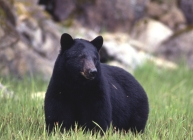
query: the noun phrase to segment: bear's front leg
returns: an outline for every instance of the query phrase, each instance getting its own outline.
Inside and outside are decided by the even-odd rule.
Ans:
[[[58,113],[54,112],[53,114],[55,113],[56,116],[52,116],[54,115],[50,116],[48,115],[46,118],[46,129],[49,134],[52,132],[55,127],[60,129],[61,132],[64,132],[64,128],[65,130],[69,130],[72,127],[73,128],[75,124],[75,120],[71,112],[66,112],[68,111],[64,112],[62,111]]]
[[[91,103],[87,104],[84,104],[84,106],[82,106],[81,120],[80,122],[82,126],[85,126],[86,130],[92,130],[101,131],[101,128],[104,132],[105,131],[110,127],[110,124],[112,120],[112,110],[111,105],[107,102],[100,102],[94,103],[94,101],[91,105]]]
[[[55,125],[55,123],[58,121],[51,120],[46,118],[45,122],[46,120],[46,130],[48,133],[49,135],[51,133]]]
[[[48,133],[51,133],[53,130],[55,126],[61,129],[59,130],[63,133],[64,129],[68,130],[73,126],[74,126],[75,121],[71,105],[69,103],[60,101],[61,100],[57,100],[51,99],[53,100],[46,100],[45,105],[45,113],[46,129]]]

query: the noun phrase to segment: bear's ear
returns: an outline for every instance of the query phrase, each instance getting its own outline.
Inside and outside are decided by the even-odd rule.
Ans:
[[[65,33],[63,34],[62,34],[60,42],[61,46],[61,52],[63,52],[70,48],[74,42],[73,38],[69,35],[70,34]]]
[[[98,52],[99,51],[103,44],[103,37],[101,36],[99,36],[97,37],[90,42],[97,48]]]

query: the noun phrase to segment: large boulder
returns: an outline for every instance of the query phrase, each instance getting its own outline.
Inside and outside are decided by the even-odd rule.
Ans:
[[[95,30],[109,30],[111,31],[120,30],[124,31],[129,29],[137,20],[142,18],[145,14],[146,7],[149,1],[150,0],[104,0],[83,0],[85,1],[79,0],[75,1],[67,0],[55,0],[40,0],[39,3],[45,5],[45,9],[58,21],[66,20],[70,20],[73,16],[80,23],[85,26],[91,28]]]
[[[148,53],[143,50],[143,44],[140,42],[129,37],[127,34],[123,33],[119,33],[113,34],[105,33],[104,32],[103,37],[105,41],[102,50],[100,51],[100,55],[102,59],[103,60],[109,64],[112,65],[121,67],[132,72],[138,67],[142,65],[146,62],[154,63],[156,66],[161,67],[172,69],[176,69],[178,66],[174,63],[158,57],[155,57]]]
[[[172,36],[169,38],[159,46],[155,53],[156,55],[168,60],[179,63],[181,63],[183,59],[187,64],[188,64],[190,68],[193,68],[193,48],[192,50],[193,42],[193,27],[187,27],[186,29],[182,30],[181,31],[176,33]]]
[[[154,53],[158,46],[164,41],[170,37],[173,33],[173,31],[165,25],[162,23],[158,21],[152,19],[146,18],[147,19],[140,20],[134,27],[131,34],[132,38],[139,41],[143,44],[140,49],[144,50],[146,52],[150,53]]]
[[[43,75],[46,79],[49,78],[52,72],[54,62],[56,57],[59,50],[59,40],[60,36],[59,29],[45,13],[44,10],[37,6],[34,1],[30,1],[26,3],[15,0],[13,4],[11,4],[4,0],[1,1],[6,8],[2,8],[0,5],[0,9],[3,13],[5,18],[0,20],[4,23],[5,26],[1,26],[0,31],[0,70],[1,74],[6,75],[14,75],[20,77],[27,74],[37,74]]]
[[[178,7],[174,6],[170,7],[172,8],[168,8],[169,10],[161,16],[160,15],[159,21],[160,21],[166,25],[171,29],[175,31],[175,30],[179,30],[185,27],[186,23],[186,20],[182,12]]]
[[[155,2],[150,2],[147,7],[147,16],[154,19],[159,21],[163,23],[167,26],[174,31],[182,29],[185,26],[186,20],[182,12],[177,6],[174,2],[172,4],[167,1],[162,2],[164,3],[158,3],[157,1]],[[172,2],[171,0],[169,1]]]
[[[182,11],[184,14],[186,18],[187,23],[189,24],[193,24],[193,0],[178,0],[179,2],[179,6]]]

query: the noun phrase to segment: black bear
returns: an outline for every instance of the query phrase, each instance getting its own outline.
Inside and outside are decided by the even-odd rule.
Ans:
[[[69,34],[65,33],[61,36],[60,44],[61,42],[61,49],[56,61],[51,79],[45,97],[45,112],[46,130],[50,133],[55,125],[58,124],[63,132],[64,129],[69,130],[70,128],[74,129],[75,123],[87,130],[100,130],[96,125],[97,123],[104,131],[109,128],[111,123],[115,127],[120,130],[130,130],[133,132],[143,132],[148,118],[149,107],[148,106],[148,98],[143,88],[131,74],[120,68],[100,63],[99,55],[99,51],[102,46],[103,42],[102,36],[97,36],[94,40],[90,41],[82,39],[73,39]]]

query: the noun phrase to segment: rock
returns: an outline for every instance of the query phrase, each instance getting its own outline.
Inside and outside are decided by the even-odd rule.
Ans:
[[[25,40],[25,43],[29,44],[33,49],[41,55],[46,57],[47,58],[52,59],[56,57],[57,56],[57,52],[59,51],[57,46],[60,45],[59,42],[60,36],[59,27],[44,13],[43,9],[32,3],[31,3],[30,7],[25,6],[24,3],[23,3],[17,2],[19,3],[15,3],[15,5],[20,12],[20,15],[18,12],[17,31],[22,35],[22,39]]]
[[[16,16],[14,12],[13,6],[9,1],[1,0],[0,3],[0,26],[1,24],[0,29],[0,48],[4,48],[8,45],[10,45],[10,46],[15,43],[19,39],[18,36],[18,35],[15,29],[16,23]]]
[[[44,76],[45,79],[48,79],[50,76],[52,72],[53,66],[53,61],[52,63],[47,59],[42,57],[37,53],[32,50],[33,49],[28,48],[28,46],[21,41],[20,41],[15,44],[14,45],[12,49],[8,48],[3,51],[0,51],[0,55],[1,65],[0,63],[1,74],[5,76],[6,75],[10,75],[18,77],[22,77],[27,74],[28,75],[34,75],[34,76],[38,74]]]
[[[175,63],[162,58],[156,57],[151,55],[147,53],[142,51],[136,50],[128,43],[122,43],[120,44],[116,42],[107,42],[105,43],[104,44],[104,49],[106,50],[107,56],[112,59],[109,59],[112,61],[108,61],[108,64],[115,66],[118,66],[125,69],[130,71],[131,72],[132,72],[138,67],[142,65],[146,62],[148,63],[150,62],[159,67],[171,69],[177,69],[178,67],[179,66]]]
[[[60,45],[59,43],[60,37],[59,27],[47,16],[43,10],[35,4],[35,0],[28,1],[29,3],[20,2],[16,0],[13,5],[9,5],[10,10],[17,9],[12,13],[15,13],[15,26],[12,24],[4,24],[6,25],[10,25],[6,28],[0,28],[0,36],[2,36],[0,40],[0,62],[1,60],[0,66],[1,74],[6,76],[7,75],[11,75],[19,77],[23,77],[25,75],[42,75],[46,79],[50,78],[51,73],[53,68],[54,62],[59,51]],[[7,19],[6,23],[12,22],[7,15],[6,17]]]
[[[39,0],[39,4],[44,5],[45,5],[45,10],[46,10],[52,15],[54,20],[59,21],[65,20],[66,19],[72,14],[76,7],[75,2],[76,1],[69,0],[65,0],[65,2],[62,0]]]
[[[11,1],[9,1],[1,0],[0,3],[1,20],[2,23],[4,19],[5,21],[3,22],[7,22],[9,25],[10,26],[15,26],[16,24],[16,16],[14,12],[13,3],[12,5]],[[6,27],[6,26],[4,23],[0,25],[2,26],[2,25]]]
[[[159,2],[150,2],[147,6],[147,13],[148,17],[150,17],[154,19],[159,19],[162,15],[166,13],[168,8],[167,5],[158,3]]]
[[[179,0],[179,6],[183,13],[184,13],[186,20],[188,24],[193,24],[193,1],[191,0]]]
[[[123,67],[130,70],[130,71],[136,69],[137,67],[138,66],[142,64],[146,59],[145,60],[146,55],[140,55],[133,47],[128,44],[130,43],[119,43],[115,41],[106,41],[107,42],[104,42],[103,50],[104,48],[106,52],[108,57],[112,60],[118,61]]]
[[[128,42],[131,38],[129,35],[129,34],[121,32],[112,33],[110,32],[106,32],[102,34],[102,35],[106,42],[107,41],[112,41],[113,40],[119,43],[123,43]]]
[[[163,1],[162,3],[158,3],[157,1],[155,2],[150,2],[147,7],[147,16],[154,19],[159,21],[163,23],[167,26],[174,31],[182,29],[184,26],[185,28],[185,22],[186,24],[185,18],[181,10],[178,8],[176,3],[174,2],[176,1],[172,1],[166,2],[168,1]]]
[[[0,82],[0,97],[3,98],[13,98],[14,94],[14,92],[9,90],[9,89]]]
[[[63,0],[50,0],[44,1],[46,0],[40,0],[39,3],[45,5],[47,11],[52,15],[54,19],[58,19],[56,21],[69,20],[73,17],[74,18],[80,23],[86,27],[88,28],[89,27],[94,30],[100,31],[107,30],[111,31],[120,30],[124,31],[126,30],[128,31],[133,24],[138,20],[144,17],[145,13],[146,5],[148,4],[149,0],[114,0],[113,2],[110,0],[91,0],[93,1],[87,0],[83,0],[85,1],[79,0],[76,1],[66,0],[64,4]]]
[[[185,27],[185,25],[186,21],[184,16],[180,9],[176,8],[178,7],[172,6],[166,13],[160,16],[159,21],[160,21],[169,27],[174,31],[179,30]]]
[[[27,18],[21,20],[17,27],[18,32],[21,34],[23,39],[27,45],[31,46],[34,51],[38,53],[42,56],[49,59],[54,60],[52,59],[56,58],[57,52],[59,51],[59,47],[58,46],[60,45],[59,42],[60,35],[57,28],[51,25],[55,25],[52,23],[48,23],[51,21],[45,20],[40,23],[37,23],[37,21],[31,18]]]
[[[169,38],[173,33],[173,31],[163,24],[157,21],[151,19],[147,19],[147,18],[138,22],[133,29],[131,35],[132,38],[141,42],[142,43],[144,48],[140,48],[144,51],[149,53],[153,53],[157,48],[159,44],[160,44],[165,40]]]
[[[106,63],[109,65],[119,67],[128,71],[133,74],[134,72],[134,70],[129,67],[124,65],[120,62],[115,60],[113,60]]]
[[[159,46],[155,53],[156,55],[165,59],[178,63],[182,62],[184,60],[189,66],[189,67],[193,68],[192,65],[193,67],[193,51],[192,47],[193,41],[193,27],[189,27],[185,29],[180,31],[181,32],[176,33],[172,36],[169,38]]]
[[[72,28],[69,28],[68,31],[69,35],[70,34],[75,38],[87,38],[85,39],[92,41],[90,40],[94,40],[92,39],[99,35],[98,33],[88,28],[83,27],[80,25],[76,26]]]
[[[172,69],[170,70],[174,69],[177,69],[178,67],[179,66],[175,63],[171,61],[169,61],[165,59],[157,57],[152,56],[148,58],[147,61],[147,62],[151,62],[155,65],[159,67],[163,68]]]

